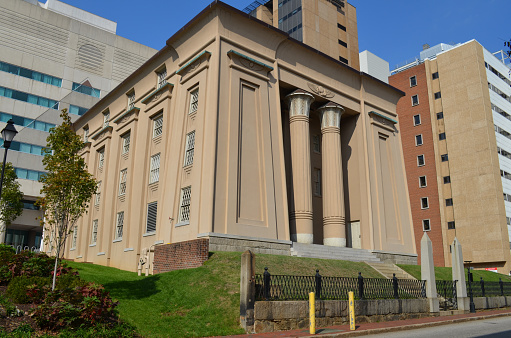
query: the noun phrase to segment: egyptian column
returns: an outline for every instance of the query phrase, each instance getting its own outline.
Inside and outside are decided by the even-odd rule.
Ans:
[[[294,203],[289,204],[290,214],[291,240],[296,242],[313,244],[313,228],[311,166],[310,157],[310,142],[309,119],[310,106],[314,99],[313,95],[303,91],[298,90],[286,96],[289,107],[290,125],[291,156],[293,197]]]
[[[329,103],[318,109],[321,121],[322,145],[322,171],[323,223],[324,245],[342,247],[346,247],[345,217],[342,167],[340,129],[340,124],[341,116],[344,110],[341,106],[333,103]]]

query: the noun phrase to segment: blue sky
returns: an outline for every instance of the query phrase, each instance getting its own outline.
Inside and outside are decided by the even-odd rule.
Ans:
[[[503,49],[504,39],[511,39],[509,19],[511,12],[511,0],[505,0],[431,0],[427,1],[405,0],[350,0],[349,2],[357,8],[359,43],[359,51],[368,50],[389,61],[391,69],[396,65],[419,54],[425,42],[432,46],[442,42],[447,43],[457,43],[475,39],[491,52]],[[118,23],[116,34],[157,49],[163,48],[166,40],[208,5],[213,0],[187,0],[183,1],[169,0],[164,1],[150,0],[141,1],[127,0],[122,1],[102,0],[60,0],[69,4],[101,16]],[[251,0],[225,0],[224,2],[241,10],[253,1]]]

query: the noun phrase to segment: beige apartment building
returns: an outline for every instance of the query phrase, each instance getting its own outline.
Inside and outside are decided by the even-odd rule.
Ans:
[[[79,222],[66,248],[66,258],[132,270],[136,270],[141,253],[162,244],[183,242],[216,235],[232,238],[248,238],[269,244],[286,242],[357,248],[415,257],[416,253],[396,105],[403,92],[291,38],[288,34],[221,2],[214,2],[168,40],[166,46],[84,114],[74,125],[76,131],[87,143],[82,153],[90,170],[99,182],[98,192],[92,199],[89,210]]]
[[[291,37],[348,65],[355,69],[359,70],[359,53],[356,8],[344,0],[258,0],[243,10],[255,17],[288,33]]]
[[[509,63],[493,55],[475,40],[453,46],[445,44],[425,48],[415,62],[397,68],[389,79],[390,84],[404,91],[406,95],[398,103],[397,110],[403,131],[401,135],[404,151],[416,243],[420,243],[422,233],[427,232],[433,242],[435,265],[451,266],[450,246],[456,236],[462,245],[464,260],[472,261],[471,266],[482,269],[486,268],[508,274],[511,268],[510,242],[511,236],[511,154],[511,82]]]

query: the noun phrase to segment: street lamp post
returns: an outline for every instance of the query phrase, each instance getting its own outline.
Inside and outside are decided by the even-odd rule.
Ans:
[[[14,123],[12,119],[9,119],[6,126],[5,127],[1,132],[2,137],[4,141],[4,155],[0,180],[0,200],[1,200],[4,175],[6,163],[6,158],[8,150],[10,147],[13,139],[17,133],[17,131],[14,126]],[[5,235],[4,233],[4,238],[0,238],[1,239],[5,242],[5,238],[7,230],[6,228],[4,229]]]
[[[463,262],[467,263],[467,275],[469,284],[469,288],[470,306],[470,313],[476,313],[474,299],[473,301],[473,296],[472,283],[473,279],[472,274],[470,270],[470,263],[473,261],[465,261]]]

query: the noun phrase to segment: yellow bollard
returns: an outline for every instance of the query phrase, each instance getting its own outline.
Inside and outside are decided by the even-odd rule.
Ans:
[[[349,314],[350,326],[350,330],[355,330],[355,317],[354,298],[354,294],[353,292],[349,292]]]
[[[310,292],[309,295],[309,305],[310,325],[310,334],[314,334],[316,333],[315,324],[315,294],[314,292]]]

